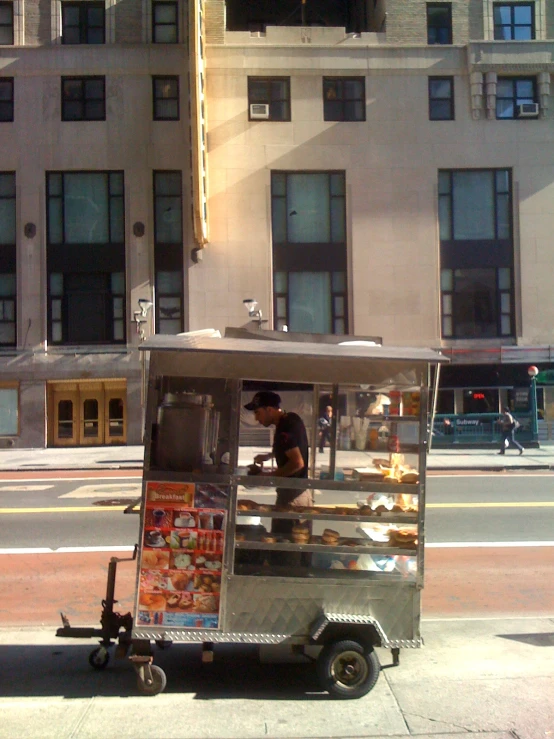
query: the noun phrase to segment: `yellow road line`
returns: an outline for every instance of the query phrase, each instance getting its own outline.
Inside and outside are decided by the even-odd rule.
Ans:
[[[471,503],[443,503],[427,504],[425,508],[531,508],[554,507],[554,501],[542,501],[540,502],[485,502],[481,503],[477,502]]]
[[[537,502],[508,502],[436,503],[427,504],[425,508],[435,509],[508,508],[533,508],[554,507],[554,501],[541,501]],[[0,508],[0,514],[53,513],[68,513],[101,512],[120,511],[125,510],[128,506],[86,506],[78,507],[73,507],[28,508]]]

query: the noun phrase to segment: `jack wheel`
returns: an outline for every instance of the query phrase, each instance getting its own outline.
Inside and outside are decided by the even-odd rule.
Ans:
[[[97,670],[101,670],[105,668],[108,664],[110,657],[108,650],[104,646],[99,646],[92,651],[89,655],[88,659],[90,666]]]
[[[159,667],[151,664],[150,668],[152,679],[150,684],[141,679],[140,676],[137,676],[137,687],[139,692],[143,695],[156,695],[163,692],[167,684],[167,679],[164,671]]]
[[[356,641],[344,640],[326,645],[321,652],[316,663],[318,675],[322,688],[328,691],[331,697],[340,699],[359,698],[367,694],[375,685],[379,676],[380,668],[378,659],[372,648],[364,647]]]

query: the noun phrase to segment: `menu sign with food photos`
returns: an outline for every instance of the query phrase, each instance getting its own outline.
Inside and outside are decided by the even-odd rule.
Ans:
[[[189,628],[219,628],[220,595],[228,488],[208,484],[147,482],[146,503],[140,565],[140,576],[136,624],[140,625]]]

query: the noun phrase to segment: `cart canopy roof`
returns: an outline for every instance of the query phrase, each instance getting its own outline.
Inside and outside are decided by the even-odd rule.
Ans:
[[[208,330],[174,335],[153,335],[140,345],[141,350],[151,352],[150,369],[154,375],[185,376],[331,384],[342,383],[355,383],[416,385],[427,384],[427,366],[449,361],[441,353],[425,348],[380,346],[367,342],[350,340],[341,344],[254,340],[238,338],[221,338],[218,332]]]

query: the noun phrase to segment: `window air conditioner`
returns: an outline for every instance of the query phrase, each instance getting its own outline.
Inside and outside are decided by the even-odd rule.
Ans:
[[[517,106],[517,118],[537,118],[539,115],[539,103],[522,103]]]
[[[250,105],[250,119],[269,119],[269,104],[259,104],[255,103]]]

